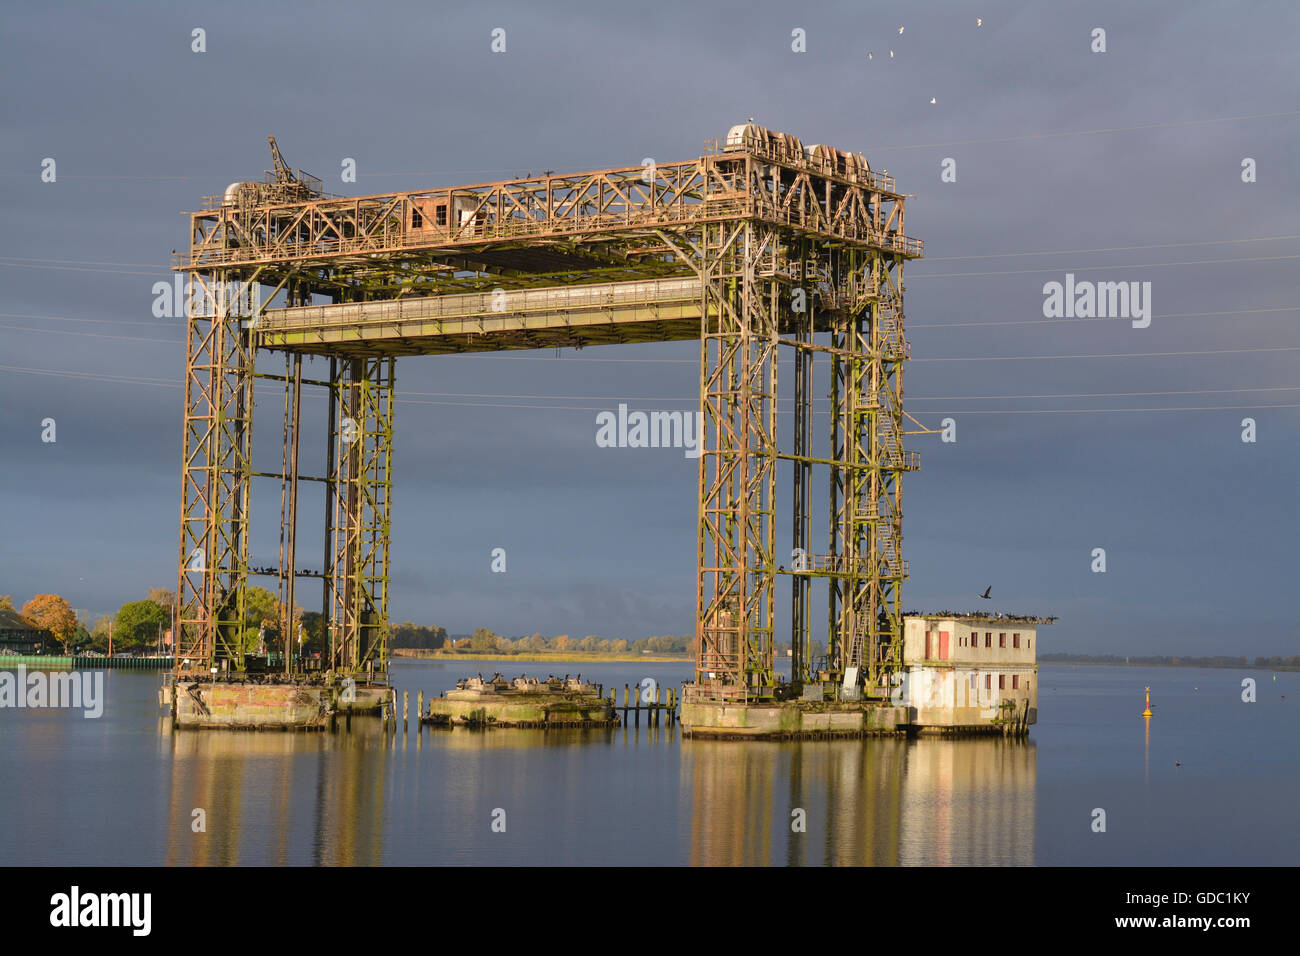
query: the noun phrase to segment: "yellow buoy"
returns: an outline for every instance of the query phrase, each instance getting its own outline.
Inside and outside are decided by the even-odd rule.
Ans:
[[[1146,693],[1146,707],[1142,715],[1144,717],[1150,718],[1149,717],[1153,716],[1150,706],[1150,689],[1148,685],[1145,689]]]

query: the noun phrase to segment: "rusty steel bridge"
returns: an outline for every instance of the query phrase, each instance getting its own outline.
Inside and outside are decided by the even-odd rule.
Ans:
[[[903,264],[922,255],[923,243],[905,234],[905,196],[859,154],[818,146],[751,124],[735,127],[697,158],[679,162],[350,198],[327,197],[319,180],[289,168],[271,140],[274,168],[261,181],[236,183],[190,214],[190,244],[173,262],[199,292],[188,310],[176,653],[178,677],[243,670],[252,480],[278,480],[282,492],[279,590],[286,668],[290,668],[295,586],[305,575],[323,580],[324,671],[383,684],[386,674],[396,356],[699,340],[699,404],[704,426],[699,460],[696,613],[697,661],[693,694],[720,700],[769,700],[775,693],[775,581],[791,581],[793,682],[857,683],[864,698],[885,697],[901,659],[902,473],[920,467],[917,454],[903,449],[902,371],[910,353],[903,326]],[[283,455],[277,472],[253,470],[253,381],[273,381],[283,394]],[[324,569],[307,575],[297,548],[298,488],[305,480],[324,484]],[[325,475],[301,474],[299,440],[303,392],[322,388],[329,404]],[[777,437],[778,355],[783,347],[793,351],[794,428],[785,451]],[[792,465],[791,518],[795,556],[787,562],[776,554],[777,475],[779,462]],[[809,653],[811,590],[816,580],[828,586],[827,659],[815,675]],[[810,552],[814,470],[827,481],[828,554]],[[830,433],[814,442],[812,409],[814,364],[829,369]],[[328,359],[328,379],[303,378],[303,355]],[[277,372],[258,370],[259,355],[283,352]]]

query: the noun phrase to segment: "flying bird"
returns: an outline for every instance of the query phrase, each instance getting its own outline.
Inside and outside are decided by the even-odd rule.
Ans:
[[[979,595],[982,599],[990,599],[991,591],[991,586],[988,586],[983,594]]]
[[[904,31],[904,27],[900,25],[899,31],[899,35],[902,35]]]
[[[891,50],[889,52],[890,57],[893,58],[894,56],[894,52],[895,51]]]
[[[929,102],[933,105],[934,104],[936,104],[936,98],[932,97],[931,101]]]
[[[869,60],[873,59],[873,54],[870,52],[868,52],[868,58]]]
[[[982,27],[982,18],[977,18],[977,27]]]

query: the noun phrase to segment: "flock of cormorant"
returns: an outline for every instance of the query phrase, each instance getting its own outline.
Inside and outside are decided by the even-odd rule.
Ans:
[[[1050,623],[1057,621],[1057,616],[1043,616],[1019,614],[1008,614],[1001,612],[972,611],[968,612],[956,612],[945,609],[941,611],[925,613],[913,610],[905,611],[903,616],[908,617],[943,618],[948,619],[974,618],[1002,620],[1012,622],[1037,623],[1045,622]]]

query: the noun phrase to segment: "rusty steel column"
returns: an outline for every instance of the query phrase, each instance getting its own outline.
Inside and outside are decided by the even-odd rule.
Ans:
[[[391,479],[394,397],[394,359],[390,357],[352,358],[342,364],[337,385],[337,408],[334,442],[335,459],[331,474],[333,504],[331,573],[332,595],[330,622],[334,635],[330,668],[339,675],[380,683],[387,681],[388,595],[388,570],[391,521]]]
[[[701,345],[701,399],[704,413],[700,475],[697,683],[708,697],[746,700],[771,698],[774,688],[774,626],[776,423],[776,282],[761,274],[776,254],[776,231],[758,224],[749,222],[711,230],[705,291],[705,324]]]
[[[249,277],[223,269],[192,274],[200,301],[187,303],[187,346],[182,463],[182,497],[177,590],[178,617],[175,637],[176,675],[206,674],[220,660],[232,660],[236,668],[242,668],[243,650],[241,639],[248,560],[248,519],[255,350],[242,323],[253,313],[257,282],[255,270]]]
[[[285,648],[285,673],[289,674],[293,670],[294,622],[296,572],[296,541],[297,507],[299,488],[299,458],[301,411],[302,365],[302,354],[294,354],[292,362],[292,381],[286,385],[292,389],[292,412],[286,439],[289,443],[288,492],[285,558],[280,570],[285,583],[281,619],[281,625]]]

